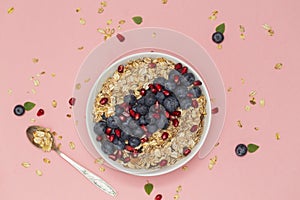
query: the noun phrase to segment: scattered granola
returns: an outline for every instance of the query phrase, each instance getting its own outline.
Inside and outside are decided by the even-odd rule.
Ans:
[[[47,158],[43,158],[43,162],[47,164],[50,164],[52,162]]]
[[[274,135],[276,136],[276,140],[280,140],[280,134],[278,132]]]
[[[36,175],[41,176],[43,175],[42,171],[38,169],[35,171]]]
[[[32,165],[28,162],[22,162],[21,164],[24,168],[28,168]]]
[[[218,11],[216,10],[214,10],[211,15],[210,17],[209,15],[209,19],[212,20],[216,20],[217,18]]]
[[[278,63],[273,67],[277,70],[281,70],[283,65],[282,63]]]
[[[71,141],[70,143],[69,141],[69,145],[70,149],[74,150],[75,148],[75,143]]]
[[[274,35],[274,31],[271,26],[267,24],[263,24],[262,27],[267,31],[269,36],[273,36]]]
[[[7,11],[8,14],[12,14],[14,12],[15,8],[14,7],[10,7]]]
[[[49,129],[42,128],[38,128],[33,134],[33,140],[34,144],[41,148],[42,148],[43,151],[48,152],[52,150],[54,140],[53,139],[52,134]]]
[[[239,121],[238,119],[237,123],[238,127],[242,128],[243,126],[240,119]]]

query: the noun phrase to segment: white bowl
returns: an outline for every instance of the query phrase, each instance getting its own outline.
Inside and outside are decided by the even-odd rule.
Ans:
[[[145,52],[141,53],[138,53],[127,56],[120,59],[115,62],[110,66],[100,75],[98,79],[95,83],[90,92],[87,103],[86,114],[86,124],[90,139],[94,147],[99,154],[109,165],[118,170],[129,174],[141,176],[153,176],[165,174],[175,170],[183,166],[195,156],[201,148],[208,134],[211,122],[211,104],[209,95],[208,90],[205,85],[205,81],[201,77],[194,67],[180,59],[165,53],[153,52]],[[119,163],[109,158],[101,149],[100,142],[97,142],[95,138],[95,134],[93,130],[95,124],[93,120],[94,117],[93,114],[94,103],[97,95],[102,87],[102,85],[108,77],[109,79],[117,69],[119,65],[124,64],[130,61],[137,59],[147,57],[155,58],[162,57],[175,63],[181,63],[189,69],[195,76],[196,80],[200,80],[202,83],[201,87],[202,93],[205,97],[207,101],[206,104],[206,115],[204,119],[204,126],[203,130],[202,135],[199,141],[193,148],[190,154],[176,162],[174,165],[166,166],[161,168],[155,169],[133,169],[127,168],[123,166]]]

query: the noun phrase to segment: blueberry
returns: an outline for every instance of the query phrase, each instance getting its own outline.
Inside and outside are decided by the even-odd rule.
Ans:
[[[143,105],[144,103],[145,105],[145,96],[142,97],[137,100],[137,104]]]
[[[195,80],[195,77],[193,73],[188,73],[184,74],[181,78],[181,83],[185,85],[185,86],[189,86],[193,84]]]
[[[101,143],[101,150],[106,154],[113,154],[116,149],[114,144],[107,140],[102,140]]]
[[[115,114],[118,115],[122,114],[124,112],[124,108],[119,105],[116,105],[115,108]]]
[[[139,138],[143,136],[144,135],[144,131],[139,127],[137,127],[137,128],[133,130],[133,135]]]
[[[25,109],[23,105],[17,105],[15,106],[13,111],[15,115],[20,116],[21,116],[25,113]]]
[[[136,108],[136,112],[140,113],[142,116],[146,115],[147,114],[149,109],[146,105],[142,105],[138,104]]]
[[[107,126],[111,128],[118,128],[118,126],[117,117],[113,116],[109,117],[107,119]]]
[[[155,96],[157,100],[160,104],[162,104],[165,98],[165,94],[164,96],[163,92],[157,92],[157,94]]]
[[[155,95],[152,93],[148,93],[145,97],[145,105],[149,107],[153,105],[154,105],[154,104],[156,101]]]
[[[133,147],[135,147],[139,146],[141,142],[139,138],[137,137],[133,137],[133,136],[128,139],[128,144]]]
[[[157,131],[158,129],[158,128],[155,124],[151,124],[147,126],[147,129],[149,133],[153,133]]]
[[[248,150],[246,145],[242,144],[240,144],[236,146],[235,151],[236,155],[238,156],[242,156],[246,155]]]
[[[116,137],[115,138],[113,141],[114,146],[115,145],[117,149],[122,150],[125,148],[125,142],[123,140]]]
[[[94,130],[95,134],[100,135],[104,134],[105,132],[106,127],[107,125],[105,121],[101,121],[97,122],[94,126]]]
[[[146,117],[145,116],[141,116],[138,123],[140,124],[138,125],[146,125],[149,123],[146,121]]]
[[[174,95],[175,93],[177,99],[179,99],[183,98],[187,96],[188,91],[187,87],[186,87],[182,85],[181,85],[179,86],[178,86],[174,92]]]
[[[156,123],[156,120],[153,116],[152,118],[152,113],[148,113],[145,117],[145,119],[148,124],[152,124]]]
[[[169,124],[168,119],[164,116],[166,115],[161,115],[159,119],[158,119],[156,124],[159,129],[163,129],[164,128]]]
[[[192,104],[192,99],[188,97],[187,97],[183,99],[181,99],[180,104],[181,109],[185,110],[189,108]]]
[[[168,78],[169,82],[170,80],[173,81],[174,81],[174,76],[177,75],[180,77],[183,76],[176,70],[171,70],[169,73]]]
[[[169,97],[168,97],[164,100],[163,105],[168,112],[171,113],[175,111],[179,106],[179,102],[178,101],[175,97],[171,96]]]
[[[122,131],[121,135],[120,140],[125,141],[129,139],[130,135],[126,133],[123,131]]]
[[[153,82],[155,84],[159,84],[163,86],[164,86],[164,85],[167,80],[163,77],[158,77],[154,79]]]
[[[129,95],[124,96],[124,102],[127,103],[132,106],[136,103],[136,97],[133,95],[129,94]]]
[[[165,88],[170,91],[174,91],[176,87],[176,83],[172,81],[167,81],[165,84]]]
[[[202,93],[201,89],[197,86],[193,86],[189,91],[189,93],[193,94],[193,97],[197,97],[196,98],[200,97]]]
[[[128,123],[127,121],[128,125],[129,129],[130,127],[130,131],[131,131],[137,128],[138,126],[137,121],[133,120],[132,118],[128,118]]]
[[[223,33],[219,32],[215,32],[212,36],[212,40],[216,43],[218,44],[222,42],[224,40],[224,36]]]

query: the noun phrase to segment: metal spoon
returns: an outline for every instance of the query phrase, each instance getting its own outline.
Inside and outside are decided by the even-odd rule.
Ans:
[[[88,170],[83,167],[71,159],[66,155],[59,150],[54,141],[53,134],[49,131],[51,130],[38,126],[31,126],[27,128],[26,133],[29,140],[32,144],[39,148],[41,148],[45,151],[49,151],[53,150],[59,155],[76,169],[83,175],[92,183],[108,194],[115,196],[117,195],[117,192],[107,183],[102,179]],[[42,141],[42,144],[40,139],[43,137],[43,133],[45,133],[44,139],[47,139],[47,141]],[[36,137],[38,136],[42,136],[40,138]],[[47,150],[44,148],[48,148]]]

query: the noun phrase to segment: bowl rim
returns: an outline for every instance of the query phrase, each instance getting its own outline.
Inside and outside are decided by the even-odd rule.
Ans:
[[[171,55],[167,53],[158,51],[152,52],[145,51],[145,52],[134,53],[119,58],[106,67],[104,71],[100,74],[89,92],[89,94],[86,106],[86,125],[88,134],[93,146],[101,158],[112,167],[117,170],[131,175],[142,176],[156,176],[166,174],[176,170],[184,165],[194,158],[197,153],[199,152],[205,141],[207,137],[210,128],[212,115],[211,114],[211,102],[208,88],[206,86],[205,81],[202,77],[200,72],[198,72],[194,66],[190,63],[179,56],[180,58],[176,57],[176,55]],[[206,98],[206,108],[207,112],[204,123],[204,128],[201,137],[199,141],[193,148],[193,149],[189,155],[179,160],[174,164],[160,169],[150,170],[136,169],[132,169],[124,167],[119,163],[112,160],[101,151],[99,143],[95,139],[95,134],[93,131],[93,127],[89,125],[94,123],[92,118],[93,116],[92,111],[94,103],[96,96],[100,91],[104,81],[111,76],[120,64],[128,63],[129,61],[138,59],[145,57],[163,57],[174,62],[179,62],[188,67],[192,72],[202,83],[202,92]],[[110,73],[112,73],[108,76],[101,82],[106,75]]]

